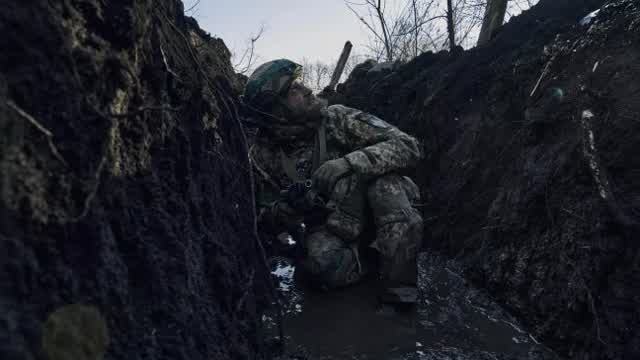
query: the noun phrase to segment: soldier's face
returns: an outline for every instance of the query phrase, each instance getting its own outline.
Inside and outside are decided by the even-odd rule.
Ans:
[[[293,116],[304,118],[314,118],[319,114],[322,107],[326,105],[322,100],[313,95],[312,90],[298,82],[294,82],[291,86],[284,102]]]

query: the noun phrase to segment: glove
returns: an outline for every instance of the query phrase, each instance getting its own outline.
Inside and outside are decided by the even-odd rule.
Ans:
[[[288,228],[293,224],[301,222],[303,219],[299,213],[284,201],[274,201],[271,205],[264,209],[261,209],[259,220],[261,222],[268,228],[279,230]]]
[[[351,167],[347,161],[343,158],[336,159],[327,161],[316,170],[312,176],[313,183],[318,192],[325,195],[330,195],[336,182],[340,179],[350,174],[352,171]]]

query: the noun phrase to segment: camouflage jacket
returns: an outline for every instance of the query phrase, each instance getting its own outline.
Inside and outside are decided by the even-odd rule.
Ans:
[[[420,146],[416,139],[371,114],[341,105],[331,105],[322,112],[326,131],[326,160],[344,157],[354,171],[364,179],[369,179],[408,168],[416,165],[421,156]],[[315,146],[314,140],[287,145],[288,149],[267,139],[258,137],[250,152],[257,169],[257,195],[258,207],[268,206],[278,199],[280,190],[285,189],[295,180],[309,179],[314,171],[312,164]],[[295,171],[298,179],[292,179],[291,170],[286,168],[291,163],[295,163]]]

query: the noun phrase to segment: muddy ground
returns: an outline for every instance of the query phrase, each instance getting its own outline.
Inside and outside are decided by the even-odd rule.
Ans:
[[[380,71],[370,62],[356,68],[334,101],[368,110],[422,138],[426,157],[417,174],[426,202],[424,213],[430,235],[425,239],[426,251],[441,250],[462,264],[465,276],[497,298],[513,314],[522,319],[531,333],[564,357],[579,359],[627,359],[640,357],[640,254],[637,241],[640,219],[640,158],[636,153],[640,140],[640,12],[636,1],[574,1],[542,0],[536,7],[511,20],[488,46],[474,50],[423,54],[408,64]],[[590,23],[579,24],[586,15],[607,3]]]
[[[180,0],[61,1],[28,0],[4,2],[0,12],[0,157],[0,359],[99,359],[106,349],[105,359],[261,359],[258,308],[264,300],[266,272],[253,228],[254,216],[247,159],[234,103],[238,93],[228,51],[220,39],[213,39],[198,29],[194,21],[184,17]]]
[[[0,358],[8,359],[118,359],[258,359],[266,357],[262,310],[269,301],[269,271],[256,236],[247,150],[237,111],[239,87],[224,44],[199,30],[177,0],[63,1],[26,0],[4,4],[0,9],[0,199]],[[640,158],[634,152],[640,142],[640,14],[636,0],[611,0],[589,24],[578,24],[586,14],[603,6],[604,0],[541,0],[539,5],[502,27],[494,41],[484,48],[424,55],[392,70],[371,71],[372,63],[361,65],[338,91],[338,101],[368,110],[420,137],[426,157],[416,177],[423,190],[428,233],[424,251],[442,251],[444,257],[421,257],[423,307],[417,318],[423,330],[418,355],[433,359],[520,358],[623,359],[640,357],[640,258],[636,239],[640,220]],[[374,307],[357,308],[371,317]],[[476,332],[471,324],[478,323],[485,332]]]

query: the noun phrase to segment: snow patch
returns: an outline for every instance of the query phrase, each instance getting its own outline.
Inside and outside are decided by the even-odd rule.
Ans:
[[[530,333],[529,336],[534,343],[540,345],[540,342],[534,338]]]
[[[608,181],[604,175],[598,162],[597,150],[595,144],[595,136],[590,121],[595,117],[591,110],[587,109],[582,112],[582,127],[586,134],[586,138],[584,143],[583,150],[585,156],[589,162],[593,177],[597,185],[600,197],[605,200],[608,198],[608,188],[609,186]]]
[[[293,284],[293,280],[295,269],[295,267],[291,265],[278,265],[274,271],[270,272],[278,278],[278,290],[284,292],[288,292],[292,290]]]
[[[579,21],[580,25],[585,26],[590,24],[597,16],[600,11],[600,9],[599,9],[590,13],[581,20]]]
[[[587,110],[589,109],[582,111],[582,118],[585,119],[590,119],[594,117],[594,115],[591,110]]]

